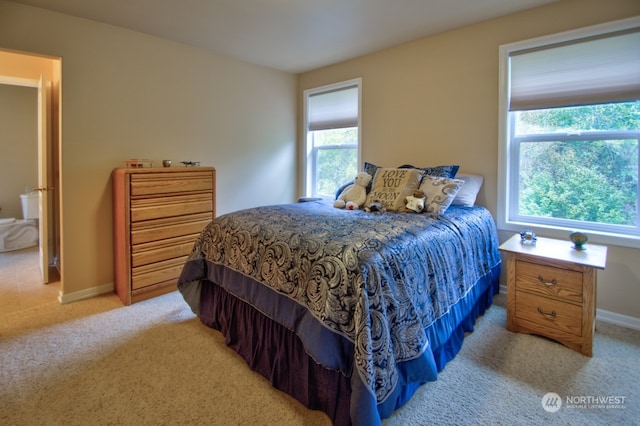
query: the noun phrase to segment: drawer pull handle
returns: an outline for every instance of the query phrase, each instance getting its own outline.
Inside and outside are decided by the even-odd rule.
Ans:
[[[544,312],[542,308],[538,306],[537,311],[541,314],[547,319],[554,319],[556,316],[557,315],[555,310],[554,310],[550,313],[548,313]]]
[[[555,278],[548,282],[540,275],[538,275],[537,279],[543,284],[546,286],[552,286],[557,285],[557,281]]]

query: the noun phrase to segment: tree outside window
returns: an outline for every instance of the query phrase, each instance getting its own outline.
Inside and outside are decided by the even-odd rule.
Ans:
[[[523,216],[544,217],[635,227],[638,222],[638,141],[640,125],[640,102],[625,103],[515,112],[515,133],[514,140],[519,148],[518,214]]]

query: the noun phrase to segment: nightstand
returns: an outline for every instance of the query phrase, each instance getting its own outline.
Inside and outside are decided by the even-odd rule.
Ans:
[[[586,243],[585,250],[575,250],[571,241],[538,237],[535,244],[522,244],[520,235],[516,234],[498,248],[507,256],[507,327],[508,331],[541,335],[559,342],[587,356],[592,356],[593,333],[595,328],[595,318],[597,283],[597,269],[605,269],[608,247]]]

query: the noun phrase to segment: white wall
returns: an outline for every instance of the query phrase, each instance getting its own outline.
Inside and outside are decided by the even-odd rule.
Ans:
[[[127,158],[150,158],[158,164],[163,159],[200,161],[203,166],[216,166],[218,179],[217,213],[221,214],[250,206],[290,202],[295,199],[295,162],[296,76],[212,54],[201,50],[112,26],[0,0],[0,48],[62,57],[62,217],[62,286],[65,294],[84,291],[113,282],[111,191],[110,174],[113,168],[122,167]]]

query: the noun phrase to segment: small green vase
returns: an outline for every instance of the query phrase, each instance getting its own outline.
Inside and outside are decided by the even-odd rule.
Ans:
[[[569,237],[570,241],[574,243],[574,247],[573,248],[577,250],[585,250],[585,249],[584,245],[587,243],[588,239],[587,235],[581,232],[570,232]]]

